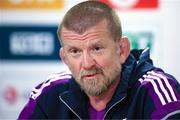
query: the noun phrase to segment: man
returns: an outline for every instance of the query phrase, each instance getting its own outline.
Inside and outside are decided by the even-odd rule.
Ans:
[[[61,44],[60,55],[61,58],[69,68],[72,74],[60,73],[52,75],[44,82],[35,88],[32,91],[29,101],[19,116],[19,119],[68,119],[159,119],[176,118],[180,117],[180,85],[172,76],[153,66],[152,61],[149,57],[149,50],[134,50],[130,52],[130,44],[127,37],[122,37],[122,34],[120,22],[116,14],[110,7],[103,3],[95,1],[85,1],[71,8],[67,13],[61,23],[58,30],[58,36]]]

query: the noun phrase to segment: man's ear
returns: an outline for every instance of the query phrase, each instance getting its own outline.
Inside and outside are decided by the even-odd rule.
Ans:
[[[123,64],[126,60],[128,57],[130,53],[130,43],[127,37],[122,37],[119,44],[120,44],[120,63]]]
[[[61,49],[60,47],[59,54],[59,55],[62,61],[66,64],[67,64],[66,56],[65,55],[63,47]]]

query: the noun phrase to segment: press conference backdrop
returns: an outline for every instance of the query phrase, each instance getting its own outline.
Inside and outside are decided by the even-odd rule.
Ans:
[[[0,119],[16,119],[19,113],[27,101],[32,88],[47,78],[49,74],[60,72],[68,69],[62,62],[58,54],[60,46],[56,33],[57,27],[65,12],[72,6],[82,1],[83,0],[2,0],[0,3],[0,10],[1,8],[0,17],[1,17],[0,22]],[[180,63],[179,65],[180,57],[179,43],[180,25],[179,23],[180,19],[180,0],[100,0],[112,6],[118,13],[121,19],[123,31],[123,35],[128,36],[131,42],[131,48],[148,48],[151,50],[152,58],[156,66],[159,66],[176,77],[180,82]]]

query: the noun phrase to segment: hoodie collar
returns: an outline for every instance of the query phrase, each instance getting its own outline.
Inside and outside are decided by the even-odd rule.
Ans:
[[[153,70],[151,69],[155,69],[155,66],[154,68],[153,63],[151,59],[150,58],[150,51],[149,49],[139,50],[135,49],[131,51],[132,56],[133,55],[135,63],[135,66],[132,72],[131,78],[129,80],[129,84],[130,86],[134,85],[135,82],[144,74],[148,71]]]
[[[64,92],[65,93],[60,94],[60,99],[74,114],[80,119],[87,118],[88,114],[88,110],[87,112],[88,106],[88,99],[87,95],[83,92],[79,86],[75,81],[74,79],[75,78],[71,79],[69,86],[69,90]]]
[[[107,108],[108,110],[114,103],[118,103],[118,101],[120,101],[125,97],[126,97],[128,89],[134,86],[137,81],[141,75],[145,74],[148,71],[153,69],[154,68],[152,62],[152,61],[149,56],[150,56],[149,51],[149,49],[144,49],[146,50],[132,50],[129,56],[126,61],[122,66],[122,71],[120,81],[118,86],[113,96],[112,100],[108,103]]]

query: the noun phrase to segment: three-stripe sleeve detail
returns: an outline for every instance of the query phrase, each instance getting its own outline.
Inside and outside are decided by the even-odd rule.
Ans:
[[[160,101],[162,105],[164,105],[171,102],[176,101],[177,101],[177,99],[174,91],[173,90],[173,89],[170,83],[167,78],[163,75],[161,74],[163,73],[157,73],[154,71],[150,71],[148,72],[142,76],[143,77],[139,79],[139,81],[141,84],[145,82],[147,82],[151,84],[153,88],[154,92],[158,97],[158,98]]]

